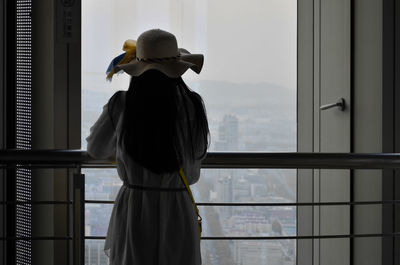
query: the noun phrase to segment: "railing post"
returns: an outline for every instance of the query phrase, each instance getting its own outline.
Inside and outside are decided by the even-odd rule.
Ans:
[[[85,175],[81,173],[81,169],[78,165],[73,175],[73,265],[84,265],[85,245],[84,238],[85,234],[84,227],[85,223],[84,214],[85,214],[84,207],[84,191]]]

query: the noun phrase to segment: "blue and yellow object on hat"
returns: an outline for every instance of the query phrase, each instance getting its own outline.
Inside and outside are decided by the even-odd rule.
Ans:
[[[136,41],[134,40],[129,39],[124,42],[123,49],[125,52],[114,58],[109,65],[106,72],[107,75],[106,80],[111,81],[113,76],[115,73],[115,67],[120,64],[130,63],[129,62],[136,57]]]

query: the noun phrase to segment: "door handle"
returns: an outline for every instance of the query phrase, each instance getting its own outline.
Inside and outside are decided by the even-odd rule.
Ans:
[[[332,108],[337,107],[342,111],[344,111],[345,107],[345,102],[344,98],[340,98],[336,103],[333,103],[320,106],[320,110],[324,110]]]

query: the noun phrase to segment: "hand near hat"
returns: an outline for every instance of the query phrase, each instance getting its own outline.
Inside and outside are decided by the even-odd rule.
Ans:
[[[120,64],[130,63],[129,62],[136,57],[136,41],[134,40],[129,39],[124,42],[123,49],[126,52],[114,58],[111,62],[107,69],[106,73],[107,75],[106,80],[111,81],[112,77],[115,73],[115,67]]]
[[[192,54],[185,49],[178,47],[176,39],[174,35],[160,29],[152,29],[142,33],[139,37],[137,41],[133,40],[126,40],[122,49],[126,52],[114,58],[111,62],[106,72],[107,76],[107,80],[111,81],[113,74],[122,70],[132,76],[139,76],[144,72],[151,69],[155,69],[160,71],[171,78],[176,78],[181,76],[189,68],[199,74],[202,68],[204,60],[204,56],[201,54]]]

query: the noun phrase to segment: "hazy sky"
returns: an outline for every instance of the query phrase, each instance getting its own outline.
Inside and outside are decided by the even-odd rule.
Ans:
[[[297,0],[141,0],[83,0],[82,5],[82,60],[83,78],[90,73],[106,86],[126,86],[128,77],[125,73],[114,78],[112,84],[105,83],[105,71],[111,59],[123,52],[121,48],[126,39],[136,39],[143,31],[153,28],[158,28],[169,31],[177,37],[179,47],[184,47],[192,53],[202,53],[206,56],[202,72],[199,76],[189,70],[183,77],[184,79],[213,80],[250,83],[267,82],[294,89],[296,88],[296,56]]]

